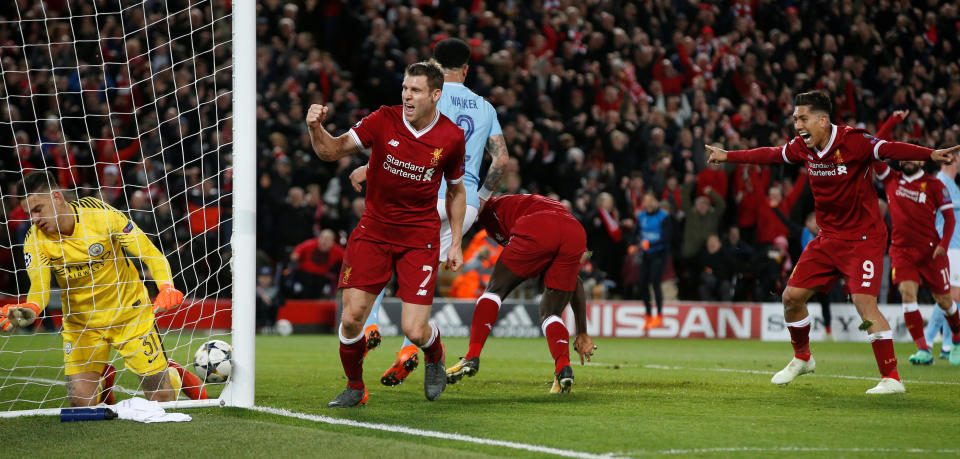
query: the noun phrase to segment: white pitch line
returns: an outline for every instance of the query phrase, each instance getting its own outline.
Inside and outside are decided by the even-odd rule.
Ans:
[[[603,455],[514,442],[476,437],[461,434],[424,430],[398,425],[361,422],[352,420],[319,415],[314,415],[295,412],[289,410],[262,406],[255,406],[250,409],[256,411],[299,419],[335,425],[342,425],[418,436],[451,440],[516,449],[567,457],[596,459],[612,457],[608,455]]]
[[[938,453],[955,454],[960,453],[959,449],[931,449],[909,448],[902,449],[888,448],[841,448],[819,447],[804,447],[786,446],[784,447],[727,447],[657,450],[645,450],[609,453],[614,457],[629,457],[639,455],[683,455],[713,453],[758,452],[817,452],[840,453],[890,453],[913,454],[934,454]]]
[[[687,367],[646,364],[641,368],[661,370],[680,370],[703,371],[765,375],[774,375],[775,371],[720,368],[707,368]],[[843,379],[874,381],[879,379],[874,377],[843,375],[819,374],[813,374],[803,375],[806,377],[813,377]],[[937,385],[960,386],[960,382],[948,381],[938,381],[906,380],[902,382],[909,384],[924,384]]]

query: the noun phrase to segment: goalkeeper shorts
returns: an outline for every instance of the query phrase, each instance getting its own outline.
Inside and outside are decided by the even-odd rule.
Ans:
[[[120,324],[106,328],[69,330],[65,327],[62,332],[65,369],[66,376],[87,372],[101,373],[110,360],[110,348],[114,348],[124,359],[126,368],[141,376],[149,375],[165,370],[168,364],[160,336],[155,327],[153,312],[140,315],[139,320],[125,324]]]

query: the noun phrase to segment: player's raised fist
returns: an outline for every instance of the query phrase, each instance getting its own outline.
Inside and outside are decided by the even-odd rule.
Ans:
[[[723,163],[727,161],[727,151],[720,148],[709,145],[705,145],[705,150],[708,155],[707,161],[712,164],[718,164]]]
[[[322,105],[316,104],[312,104],[309,108],[306,117],[306,121],[309,127],[319,127],[326,117],[328,111],[328,107]]]
[[[15,328],[23,328],[32,325],[36,320],[41,310],[39,306],[34,303],[24,303],[22,304],[14,304],[0,307],[0,330],[6,332],[11,331]]]

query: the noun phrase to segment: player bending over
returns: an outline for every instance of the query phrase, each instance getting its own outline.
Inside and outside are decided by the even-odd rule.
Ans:
[[[437,105],[438,110],[462,129],[466,144],[464,184],[466,192],[466,211],[462,229],[465,234],[475,222],[479,209],[497,187],[507,163],[508,153],[496,112],[492,105],[463,85],[467,74],[470,49],[466,43],[456,38],[450,38],[437,42],[432,55],[442,69],[444,74],[444,82],[440,99]],[[394,387],[402,382],[418,365],[418,348],[406,336],[395,361],[382,375],[381,384]],[[446,211],[446,182],[441,182],[436,208],[441,220],[439,260],[442,266],[447,260],[447,253],[452,243],[453,237]],[[382,290],[377,298],[364,326],[364,333],[367,338],[368,351],[377,347],[380,342],[378,323],[380,306],[384,295]],[[366,178],[368,166],[364,165],[354,170],[349,176],[357,192],[362,190],[361,184]],[[480,167],[486,150],[492,158],[482,189],[478,189]]]
[[[906,392],[898,374],[890,326],[877,307],[877,298],[883,273],[882,262],[886,243],[887,231],[881,219],[876,194],[871,182],[870,166],[873,161],[891,159],[911,161],[931,159],[946,163],[958,147],[936,151],[910,144],[880,140],[861,129],[835,125],[830,122],[832,103],[824,92],[814,91],[795,96],[794,127],[799,135],[780,147],[766,147],[730,152],[707,145],[711,163],[736,162],[761,164],[782,163],[794,164],[805,163],[815,201],[816,220],[821,229],[816,238],[810,242],[797,262],[783,293],[784,312],[795,356],[787,366],[772,377],[771,382],[780,385],[791,383],[797,376],[815,371],[815,363],[809,348],[810,318],[805,304],[817,290],[828,290],[841,275],[845,277],[854,303],[863,321],[860,327],[868,332],[881,377],[877,386],[868,390],[867,394],[889,394]]]
[[[947,251],[955,225],[955,218],[952,199],[945,185],[938,179],[922,172],[923,161],[900,161],[902,173],[892,169],[884,162],[874,163],[874,170],[884,185],[892,224],[892,242],[889,250],[892,270],[892,282],[897,285],[902,298],[902,305],[906,326],[918,349],[908,360],[915,365],[930,365],[934,363],[934,358],[924,334],[923,321],[917,301],[917,292],[921,282],[930,289],[935,301],[943,311],[953,336],[960,336],[960,315],[951,298],[949,281],[951,272],[948,262]],[[905,116],[906,112],[896,111],[878,131],[877,137],[886,140],[893,127]],[[944,232],[941,238],[937,229],[938,212],[942,215]]]
[[[565,393],[570,391],[574,378],[569,358],[569,333],[560,316],[568,303],[573,306],[577,332],[573,348],[580,354],[581,362],[590,359],[596,347],[586,332],[585,299],[582,285],[577,275],[586,252],[586,236],[582,226],[563,205],[556,201],[537,195],[508,195],[490,199],[481,210],[478,221],[504,248],[495,266],[488,286],[476,305],[472,319],[469,347],[465,356],[447,371],[448,383],[457,383],[464,375],[474,376],[479,368],[479,356],[497,318],[502,300],[523,281],[543,275],[545,288],[539,309],[542,329],[555,362],[553,393]]]
[[[364,324],[376,299],[396,268],[398,279],[397,295],[402,301],[402,328],[407,338],[423,349],[426,362],[424,388],[426,399],[433,401],[441,395],[446,386],[444,351],[436,325],[429,322],[438,264],[440,220],[436,210],[436,199],[442,177],[448,182],[446,209],[451,229],[451,244],[448,254],[448,268],[458,270],[462,263],[461,243],[466,193],[462,181],[464,173],[464,137],[461,129],[436,109],[443,83],[443,75],[439,66],[422,62],[407,66],[402,86],[402,105],[389,107],[383,106],[360,121],[346,134],[334,138],[322,127],[329,108],[312,104],[306,116],[313,148],[321,159],[331,162],[371,147],[365,210],[358,225],[351,234],[346,248],[339,281],[343,311],[339,330],[341,362],[348,381],[346,389],[327,404],[331,409],[365,404],[369,396],[362,377],[362,364],[367,348]]]
[[[55,178],[46,172],[39,171],[26,174],[22,183],[27,211],[32,222],[24,243],[25,266],[30,280],[27,302],[0,308],[0,327],[4,331],[31,326],[49,301],[51,272],[62,290],[64,316],[62,333],[67,395],[72,406],[90,406],[102,401],[112,405],[115,400],[112,392],[115,370],[109,362],[111,346],[124,358],[125,366],[140,377],[142,389],[149,400],[173,401],[180,389],[192,399],[207,398],[200,379],[166,356],[155,322],[155,313],[175,309],[184,297],[172,284],[170,268],[163,255],[132,220],[118,210],[93,197],[68,202],[61,191],[54,188]],[[146,265],[160,292],[151,306],[145,286],[127,254],[137,257]]]

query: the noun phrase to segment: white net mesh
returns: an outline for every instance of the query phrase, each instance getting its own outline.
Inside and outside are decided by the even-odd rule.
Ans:
[[[23,303],[31,286],[24,264],[24,240],[32,225],[16,185],[29,171],[47,170],[69,199],[95,198],[114,207],[139,226],[169,262],[175,287],[187,298],[179,309],[157,317],[156,323],[166,355],[187,366],[202,343],[215,338],[229,341],[231,280],[228,263],[232,228],[231,109],[232,87],[231,14],[229,1],[15,0],[0,3],[0,188],[3,200],[0,227],[0,304]],[[52,408],[69,405],[65,386],[63,322],[69,319],[61,308],[63,289],[78,288],[68,280],[65,285],[52,284],[43,287],[51,290],[50,301],[36,325],[0,335],[0,411]],[[110,349],[108,360],[119,370],[115,388],[118,400],[142,390],[140,379],[129,369],[116,349]],[[123,252],[114,257],[119,265],[129,257],[149,290],[148,302],[158,294],[146,262]],[[109,327],[91,326],[80,331],[85,336],[109,335]],[[101,313],[115,307],[95,303],[101,294],[93,294],[92,307]],[[219,394],[220,387],[207,387],[212,398]]]

